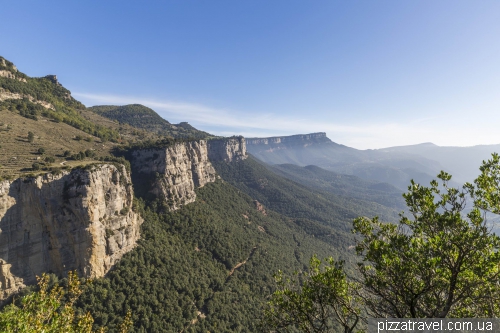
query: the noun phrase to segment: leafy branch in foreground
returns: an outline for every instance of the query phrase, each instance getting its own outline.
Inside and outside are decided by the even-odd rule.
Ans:
[[[357,253],[363,257],[363,262],[359,266],[363,281],[364,289],[367,294],[366,303],[372,315],[379,317],[415,318],[474,317],[494,317],[498,315],[498,306],[485,307],[484,304],[498,304],[500,294],[498,289],[500,254],[500,238],[486,226],[486,221],[477,204],[465,215],[466,199],[468,195],[482,202],[484,194],[492,193],[493,187],[478,196],[472,185],[466,184],[461,190],[447,186],[451,176],[442,171],[437,177],[442,180],[442,190],[436,180],[432,181],[430,187],[421,186],[413,182],[404,197],[413,219],[402,216],[398,225],[381,223],[377,219],[359,218],[354,221],[354,231],[363,237],[356,247]]]
[[[278,290],[272,295],[265,313],[265,324],[278,332],[331,332],[334,326],[324,319],[325,304],[332,309],[343,309],[344,312],[334,312],[332,318],[343,326],[345,332],[351,332],[360,321],[360,313],[366,313],[370,316],[390,318],[433,318],[500,317],[500,238],[492,231],[486,220],[486,212],[500,214],[500,156],[494,153],[491,160],[483,161],[480,175],[473,184],[467,183],[460,189],[449,187],[450,175],[443,171],[437,176],[442,182],[433,180],[428,188],[412,181],[407,193],[403,195],[412,218],[400,214],[399,224],[382,223],[376,218],[359,217],[353,221],[353,232],[360,236],[355,250],[362,260],[359,264],[359,285],[348,282],[341,266],[335,265],[331,259],[328,267],[333,271],[338,270],[336,274],[329,275],[329,279],[321,280],[327,273],[318,270],[316,259],[312,259],[311,267],[301,286],[298,280],[292,282],[278,274]],[[466,207],[467,198],[472,198],[472,207]],[[323,284],[315,284],[318,278]],[[367,312],[359,312],[360,307]]]
[[[19,307],[13,303],[5,307],[0,313],[0,331],[4,332],[31,333],[55,333],[59,332],[74,333],[82,333],[105,332],[104,327],[98,331],[94,331],[92,327],[94,320],[89,312],[80,316],[76,316],[73,305],[82,292],[80,280],[75,272],[68,272],[68,278],[67,289],[57,285],[49,289],[49,276],[45,273],[41,277],[37,277],[39,290],[21,298],[21,306]],[[127,333],[132,324],[130,311],[125,317],[119,329],[120,333]]]
[[[353,332],[361,319],[360,299],[357,295],[360,285],[348,281],[343,268],[343,262],[328,258],[324,267],[319,259],[315,255],[310,261],[309,271],[296,274],[294,278],[285,278],[280,270],[275,276],[278,287],[277,291],[272,295],[264,314],[263,326],[276,332],[296,332],[297,330],[305,332],[338,332],[340,327],[344,333]],[[301,279],[304,283],[300,285]]]

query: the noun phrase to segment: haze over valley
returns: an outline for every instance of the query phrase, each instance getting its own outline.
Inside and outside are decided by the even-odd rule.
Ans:
[[[24,1],[2,4],[0,56],[0,332],[142,332],[220,333],[293,332],[355,332],[366,330],[369,318],[500,318],[500,302],[500,199],[499,64],[500,4],[496,2],[342,2],[338,1],[164,2],[138,4],[133,2],[50,3]]]

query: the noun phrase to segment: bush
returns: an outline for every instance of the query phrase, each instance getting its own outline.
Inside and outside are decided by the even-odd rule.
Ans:
[[[79,153],[72,155],[72,158],[75,160],[84,160],[86,156],[84,152],[80,151]]]
[[[86,157],[91,157],[91,158],[95,156],[96,154],[95,152],[89,149],[87,149],[84,153]]]
[[[5,332],[14,332],[53,333],[57,332],[80,333],[104,332],[104,328],[98,331],[93,330],[94,319],[89,312],[79,315],[75,313],[73,305],[79,297],[82,292],[81,283],[76,273],[70,271],[68,274],[67,286],[63,287],[56,285],[50,289],[50,279],[48,275],[44,273],[42,277],[38,277],[38,285],[39,291],[27,295],[21,298],[21,306],[18,306],[14,303],[7,306],[0,312],[0,331]],[[119,332],[124,333],[128,332],[132,325],[131,312],[129,311],[122,322],[117,328]]]
[[[42,148],[40,148],[36,151],[41,155],[45,153],[45,149],[41,147]]]

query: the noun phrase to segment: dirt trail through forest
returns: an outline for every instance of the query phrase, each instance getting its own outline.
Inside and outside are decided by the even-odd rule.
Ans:
[[[237,264],[233,267],[229,273],[228,278],[234,273],[234,271],[242,266],[252,257],[255,252],[257,248],[257,246],[255,246],[252,250],[247,259],[244,260],[244,261]],[[227,282],[227,279],[226,280]]]

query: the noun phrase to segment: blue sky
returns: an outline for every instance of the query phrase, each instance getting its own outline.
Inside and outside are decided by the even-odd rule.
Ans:
[[[86,105],[140,103],[151,107],[172,123],[186,121],[200,129],[220,135],[271,136],[324,131],[335,142],[362,149],[431,142],[440,145],[463,146],[500,143],[500,1],[301,1],[289,0],[257,1],[209,1],[205,0],[147,1],[19,1],[2,2],[0,54],[15,63],[21,71],[31,76],[57,74],[61,83]]]

